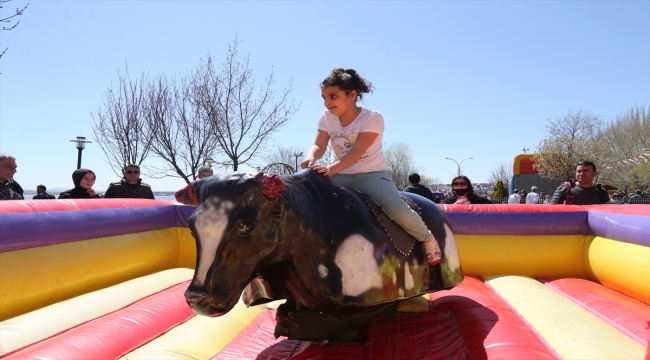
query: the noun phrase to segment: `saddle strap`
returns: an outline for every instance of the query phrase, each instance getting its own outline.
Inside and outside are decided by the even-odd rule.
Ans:
[[[381,206],[380,206],[373,200],[359,189],[355,189],[355,190],[368,206],[380,224],[382,228],[397,251],[404,256],[409,256],[413,249],[417,240],[410,234],[406,232],[403,228],[388,217]],[[407,205],[421,216],[421,210],[414,201],[407,197],[401,196]]]

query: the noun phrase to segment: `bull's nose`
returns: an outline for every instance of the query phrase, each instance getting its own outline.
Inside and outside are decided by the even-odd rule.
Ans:
[[[190,290],[187,290],[185,294],[186,302],[190,307],[196,314],[201,315],[215,317],[220,316],[226,313],[228,311],[223,311],[213,306],[209,297],[205,293],[201,293]]]
[[[195,303],[188,301],[188,304],[190,307],[196,314],[205,316],[216,317],[223,315],[225,312],[218,310],[212,306],[208,302]]]

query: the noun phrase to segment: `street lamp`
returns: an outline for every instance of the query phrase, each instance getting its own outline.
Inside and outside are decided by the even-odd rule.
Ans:
[[[459,163],[455,159],[447,157],[444,159],[455,161],[458,167],[458,175],[456,176],[460,176],[461,174],[461,166],[464,161],[468,160],[472,160],[473,158],[474,157],[467,158],[463,160]]]
[[[298,171],[298,157],[302,156],[303,154],[303,152],[301,152],[297,150],[296,150],[293,155],[297,158],[295,159],[296,163],[296,165],[295,169],[297,173]]]
[[[76,140],[70,140],[71,142],[75,142],[77,143],[76,147],[78,150],[78,158],[77,169],[80,169],[81,167],[82,151],[85,147],[85,143],[92,143],[91,141],[87,141],[85,137],[82,137],[78,136]]]

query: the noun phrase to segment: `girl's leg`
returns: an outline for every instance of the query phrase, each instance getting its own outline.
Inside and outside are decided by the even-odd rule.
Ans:
[[[344,174],[340,175],[335,175],[333,179],[349,189],[353,189],[358,188],[369,196],[381,206],[382,206],[388,217],[404,228],[405,232],[406,231],[424,244],[428,262],[433,265],[437,264],[441,258],[441,253],[437,243],[428,229],[418,214],[409,207],[401,198],[396,187],[386,172],[371,172],[351,175]]]

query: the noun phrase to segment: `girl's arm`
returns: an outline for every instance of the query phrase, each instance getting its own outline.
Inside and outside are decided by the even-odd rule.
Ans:
[[[377,138],[379,134],[372,132],[362,132],[360,134],[349,152],[338,161],[326,167],[313,168],[315,170],[324,175],[329,176],[333,175],[345,169],[359,160]]]
[[[328,142],[330,138],[328,133],[322,130],[317,130],[317,135],[313,145],[309,149],[305,158],[300,164],[301,169],[302,168],[310,167],[314,166],[314,161],[320,159],[324,154],[326,150]]]

